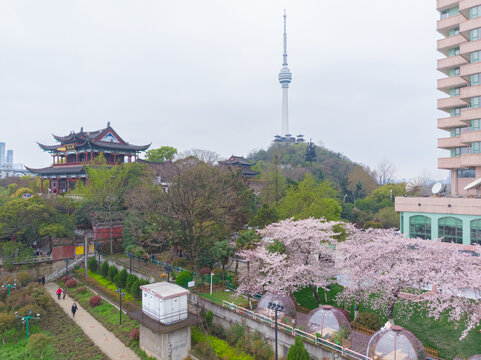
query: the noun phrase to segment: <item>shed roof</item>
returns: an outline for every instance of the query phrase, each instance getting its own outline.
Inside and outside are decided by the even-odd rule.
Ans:
[[[180,286],[172,283],[166,282],[159,282],[152,284],[144,285],[140,286],[141,289],[158,297],[162,299],[165,299],[186,295],[190,292],[189,291]]]

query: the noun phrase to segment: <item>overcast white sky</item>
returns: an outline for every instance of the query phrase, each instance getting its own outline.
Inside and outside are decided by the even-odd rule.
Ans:
[[[436,137],[448,135],[436,129],[436,99],[441,94],[436,89],[436,79],[443,75],[436,71],[436,21],[435,1],[351,0],[322,1],[318,0],[234,0],[50,1],[0,0],[0,141],[7,141],[7,148],[15,151],[15,161],[33,167],[49,166],[52,158],[37,146],[36,141],[53,145],[52,133],[64,135],[83,126],[85,130],[103,129],[108,121],[126,141],[135,144],[152,143],[153,148],[168,144],[182,150],[197,148],[213,150],[224,156],[248,154],[253,148],[266,148],[281,128],[281,88],[277,79],[282,60],[282,13],[285,6],[288,13],[288,59],[293,78],[289,92],[290,133],[304,135],[336,152],[341,152],[353,160],[374,167],[386,157],[396,165],[396,178],[407,178],[422,175],[444,179],[448,172],[436,170],[436,158],[448,153],[436,150]]]

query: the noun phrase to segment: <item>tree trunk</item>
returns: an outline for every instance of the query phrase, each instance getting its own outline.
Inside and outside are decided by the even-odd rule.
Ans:
[[[235,275],[239,274],[238,273],[238,270],[239,262],[236,257]]]
[[[111,223],[110,230],[110,250],[112,256],[113,254],[113,226]]]
[[[222,284],[224,288],[225,286],[225,266],[226,265],[222,264]]]
[[[398,297],[399,291],[397,291],[391,296],[387,311],[388,319],[392,324],[394,324],[393,315],[393,313],[394,307]]]
[[[314,287],[314,286],[311,285],[310,287],[314,296],[316,299],[319,305],[321,305],[322,301],[321,303],[321,299],[320,299],[318,294]]]

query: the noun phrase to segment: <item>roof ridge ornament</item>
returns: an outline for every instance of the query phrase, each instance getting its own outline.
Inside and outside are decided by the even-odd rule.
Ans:
[[[109,120],[107,123],[107,127],[110,127],[111,124]]]

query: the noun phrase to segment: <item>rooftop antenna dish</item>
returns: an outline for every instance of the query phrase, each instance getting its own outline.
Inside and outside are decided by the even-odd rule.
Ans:
[[[420,191],[423,187],[425,182],[423,178],[421,177],[415,177],[417,178],[410,179],[406,185],[406,192],[410,194],[413,194],[421,192]]]
[[[437,195],[441,193],[443,189],[443,184],[439,182],[436,182],[432,187],[431,191],[433,195]]]

